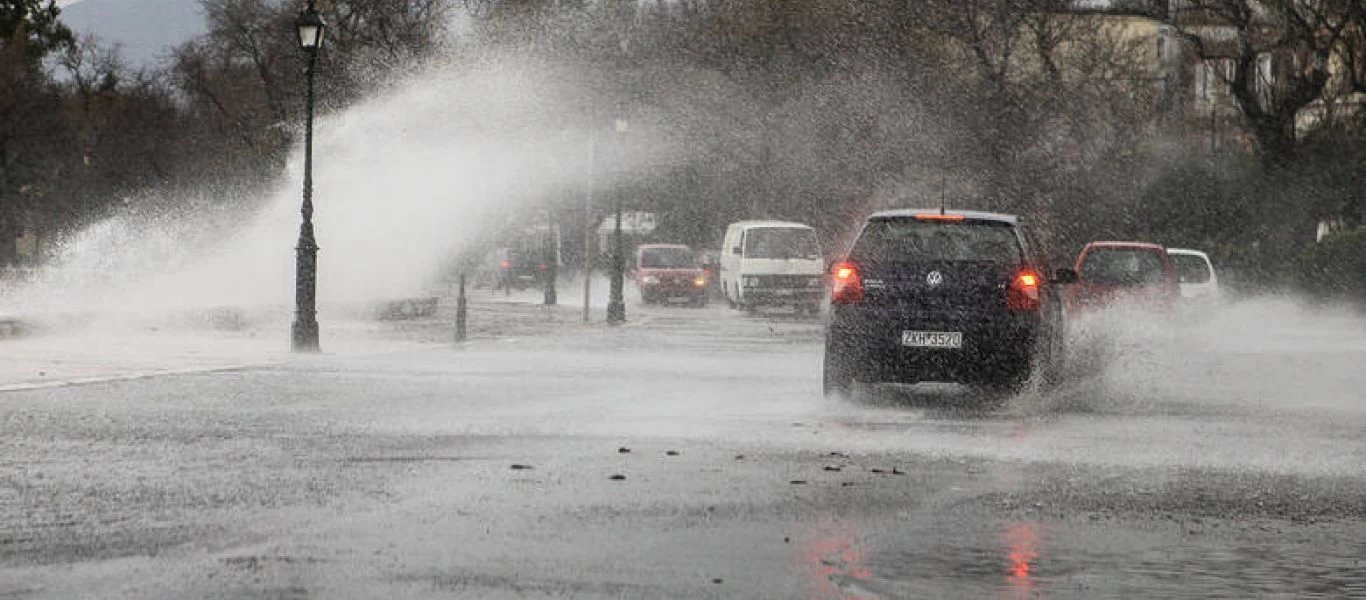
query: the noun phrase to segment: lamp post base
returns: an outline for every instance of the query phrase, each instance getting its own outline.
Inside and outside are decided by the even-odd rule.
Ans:
[[[610,301],[607,307],[606,321],[610,324],[620,324],[625,322],[625,307],[624,302],[616,301]]]
[[[319,332],[319,326],[316,319],[306,320],[297,318],[292,324],[292,351],[298,353],[316,353],[320,351]]]
[[[557,305],[558,301],[555,276],[552,271],[546,286],[543,297],[543,304],[545,305],[552,306]]]

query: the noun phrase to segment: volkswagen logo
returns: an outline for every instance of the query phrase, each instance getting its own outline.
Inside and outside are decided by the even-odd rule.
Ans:
[[[926,283],[931,287],[937,287],[943,283],[944,278],[942,273],[936,270],[927,274],[926,279]]]

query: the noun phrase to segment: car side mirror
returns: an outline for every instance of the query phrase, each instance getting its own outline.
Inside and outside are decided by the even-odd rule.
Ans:
[[[1068,268],[1060,268],[1055,271],[1052,279],[1049,283],[1066,285],[1069,284],[1074,284],[1079,282],[1079,275],[1074,269]]]

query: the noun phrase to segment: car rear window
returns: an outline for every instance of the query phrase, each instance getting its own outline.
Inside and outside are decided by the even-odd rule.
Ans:
[[[814,230],[794,227],[760,227],[748,230],[744,235],[744,256],[748,258],[771,259],[819,259],[821,255]]]
[[[1209,282],[1212,276],[1209,266],[1204,258],[1196,255],[1180,254],[1169,255],[1181,283],[1200,284]]]
[[[1080,276],[1086,282],[1107,285],[1128,286],[1147,285],[1161,282],[1165,276],[1162,260],[1158,254],[1151,250],[1132,248],[1096,248],[1088,252],[1081,269]]]
[[[671,268],[688,268],[696,266],[696,260],[691,250],[684,248],[647,248],[640,251],[640,268],[666,269]]]
[[[896,218],[871,220],[851,250],[852,259],[874,262],[927,261],[1013,263],[1020,263],[1023,255],[1015,229],[1010,223],[995,221],[925,221],[912,218]]]

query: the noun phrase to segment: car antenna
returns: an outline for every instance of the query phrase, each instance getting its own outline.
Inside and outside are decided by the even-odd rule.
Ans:
[[[941,198],[940,215],[945,215],[946,211],[946,203],[945,180],[945,176],[941,171]]]

